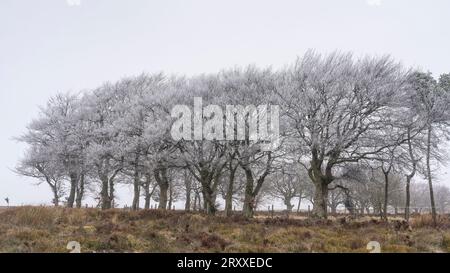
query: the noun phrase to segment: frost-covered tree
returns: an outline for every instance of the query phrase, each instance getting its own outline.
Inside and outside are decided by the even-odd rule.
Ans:
[[[38,145],[32,145],[28,150],[15,169],[16,173],[25,176],[39,179],[38,185],[44,182],[49,186],[53,195],[52,203],[56,206],[59,206],[61,197],[65,194],[64,183],[65,174],[64,174],[62,166],[59,166],[59,161],[52,153],[51,149],[45,145],[39,147]],[[46,151],[43,149],[49,149]]]
[[[407,86],[407,72],[389,57],[367,57],[355,60],[351,54],[334,53],[324,56],[309,51],[291,67],[282,73],[277,91],[283,108],[282,115],[289,127],[287,135],[297,143],[299,150],[307,154],[307,169],[315,190],[313,214],[320,218],[327,218],[327,210],[328,186],[335,179],[333,171],[340,165],[349,162],[356,162],[366,157],[377,153],[395,143],[385,143],[383,134],[391,129],[389,123],[391,108],[396,106],[403,89]]]
[[[440,82],[437,82],[430,73],[425,73],[417,72],[412,75],[411,81],[413,90],[417,93],[416,105],[416,109],[422,115],[425,126],[425,134],[426,138],[425,143],[426,150],[425,151],[425,176],[428,182],[431,208],[432,215],[435,226],[437,222],[437,216],[435,200],[433,188],[433,166],[433,162],[436,163],[442,162],[443,156],[438,149],[438,145],[442,144],[442,140],[448,135],[448,127],[450,119],[448,108],[448,104],[450,101],[450,90],[448,90],[448,78],[447,74],[442,76]]]
[[[65,94],[59,94],[51,98],[45,107],[41,107],[40,116],[29,124],[27,128],[27,132],[17,139],[29,145],[29,150],[22,162],[19,168],[19,173],[25,174],[23,167],[32,164],[39,162],[40,168],[45,168],[47,173],[51,169],[55,177],[63,174],[69,183],[68,189],[67,206],[72,207],[75,205],[77,189],[81,195],[82,193],[79,188],[84,168],[83,162],[85,153],[84,147],[85,139],[81,137],[82,129],[79,122],[80,114],[80,101],[77,95]],[[54,183],[55,186],[60,183]]]
[[[275,171],[276,166],[280,164],[278,160],[284,153],[281,139],[277,139],[276,131],[271,130],[273,122],[270,118],[270,125],[267,123],[268,134],[272,140],[270,149],[265,150],[262,145],[267,144],[263,141],[251,141],[251,131],[252,119],[260,122],[269,116],[274,117],[273,108],[269,110],[269,106],[275,103],[274,91],[275,87],[274,83],[276,78],[273,72],[269,69],[261,70],[250,66],[243,70],[239,69],[224,71],[220,74],[221,92],[221,101],[224,101],[230,105],[236,105],[253,106],[257,107],[266,105],[268,109],[262,110],[259,108],[252,110],[249,108],[234,112],[233,116],[238,123],[240,119],[244,121],[245,135],[244,139],[237,139],[239,129],[232,124],[232,134],[237,138],[228,147],[245,175],[245,180],[243,206],[243,213],[248,217],[252,217],[257,202],[257,198],[267,177]]]

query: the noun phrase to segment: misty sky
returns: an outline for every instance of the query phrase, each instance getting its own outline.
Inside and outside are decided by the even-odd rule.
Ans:
[[[357,55],[368,54],[391,54],[406,65],[431,71],[436,75],[450,71],[450,0],[319,0],[299,1],[225,0],[221,1],[205,0],[156,1],[132,0],[0,0],[0,117],[1,121],[0,142],[0,206],[5,204],[3,198],[9,197],[12,204],[37,204],[50,202],[51,196],[48,186],[33,187],[34,180],[17,176],[11,170],[24,152],[24,146],[11,139],[23,133],[28,122],[38,114],[38,105],[44,105],[48,98],[58,92],[87,90],[98,86],[106,81],[115,81],[124,76],[138,74],[142,72],[165,72],[191,75],[206,72],[216,72],[223,68],[253,64],[277,68],[294,61],[297,55],[302,55],[309,47],[325,53],[335,50],[352,51]],[[131,190],[122,189],[119,204],[130,204]],[[440,182],[446,182],[445,167]]]

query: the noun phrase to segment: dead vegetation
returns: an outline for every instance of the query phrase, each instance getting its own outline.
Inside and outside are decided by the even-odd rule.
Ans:
[[[76,241],[80,243],[82,252],[368,252],[366,246],[369,241],[377,241],[381,244],[382,252],[450,252],[450,220],[448,216],[440,216],[438,228],[432,228],[432,218],[427,215],[414,217],[409,224],[401,220],[394,219],[387,223],[375,218],[365,217],[351,220],[343,217],[320,221],[281,217],[269,218],[262,216],[249,220],[238,215],[229,218],[177,211],[146,210],[136,211],[129,211],[118,209],[110,210],[53,208],[43,207],[18,207],[0,211],[0,252],[70,252],[66,248],[68,241]]]

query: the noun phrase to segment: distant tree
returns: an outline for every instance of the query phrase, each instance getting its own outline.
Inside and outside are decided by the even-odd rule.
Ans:
[[[443,214],[448,213],[448,212],[450,208],[450,190],[447,186],[443,185],[438,185],[435,189],[436,207],[442,215]]]
[[[417,109],[422,113],[426,126],[426,147],[425,160],[426,170],[425,175],[428,182],[432,215],[434,224],[437,225],[437,215],[433,187],[432,162],[433,158],[437,162],[442,161],[442,157],[436,148],[442,138],[448,134],[448,126],[450,121],[448,107],[450,92],[442,88],[447,86],[447,76],[442,76],[442,83],[440,84],[428,73],[415,72],[412,76],[412,85],[417,94]]]
[[[293,207],[292,200],[295,198],[303,198],[304,186],[308,181],[309,177],[308,179],[306,172],[302,172],[303,170],[299,168],[294,168],[293,164],[287,164],[281,167],[279,171],[271,175],[268,180],[268,194],[274,198],[282,200],[285,206],[287,211],[292,211]]]

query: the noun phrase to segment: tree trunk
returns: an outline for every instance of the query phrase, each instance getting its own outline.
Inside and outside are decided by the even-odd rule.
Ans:
[[[231,168],[230,171],[229,178],[229,182],[225,198],[225,214],[227,217],[231,215],[232,214],[233,198],[234,185],[236,168]]]
[[[258,203],[257,197],[261,189],[265,179],[269,173],[269,168],[267,167],[263,174],[256,180],[256,186],[254,178],[253,173],[250,168],[246,165],[242,165],[246,178],[245,192],[243,210],[244,215],[249,218],[253,217],[254,211],[257,207]],[[269,158],[270,161],[270,155]]]
[[[214,194],[210,189],[203,189],[202,194],[203,192],[204,203],[204,207],[206,214],[211,215],[215,215],[216,211],[215,201]]]
[[[246,183],[245,187],[244,198],[243,210],[244,216],[249,218],[253,217],[254,211],[257,207],[257,197],[261,189],[265,179],[270,173],[270,168],[272,160],[272,156],[271,153],[268,153],[267,162],[264,172],[255,180],[254,175],[251,169],[247,158],[245,158],[239,163],[244,171],[246,179]]]
[[[185,199],[186,197],[185,204],[185,211],[190,211],[191,207],[191,191],[189,190],[190,191],[186,191],[186,195]]]
[[[190,211],[191,207],[191,191],[190,189],[186,191],[185,202],[185,211]]]
[[[167,192],[168,194],[168,184],[164,183],[159,186],[160,188],[159,204],[158,208],[161,209],[165,210],[167,209],[168,197]]]
[[[138,156],[136,156],[135,164],[134,169],[134,179],[133,188],[134,192],[132,204],[132,210],[137,210],[139,209],[140,197],[140,186],[141,188],[140,175],[138,165]]]
[[[412,169],[410,174],[406,175],[406,194],[405,215],[405,220],[409,222],[410,214],[410,185],[411,181],[415,174],[417,166],[417,162],[414,156],[413,151],[411,140],[411,130],[412,129],[408,128],[408,150],[410,159],[412,162]]]
[[[55,207],[58,207],[59,205],[59,195],[57,190],[56,187],[57,186],[53,187],[52,186],[52,191],[54,196],[53,200],[52,200]]]
[[[312,218],[327,219],[328,215],[327,209],[328,201],[328,191],[329,193],[328,185],[332,182],[334,178],[332,174],[333,163],[334,159],[330,158],[327,164],[325,169],[325,173],[322,173],[322,169],[323,159],[319,159],[318,152],[315,148],[312,151],[312,158],[310,162],[311,166],[308,170],[308,174],[315,187],[315,191],[313,199],[313,208],[311,214]],[[337,158],[338,154],[335,154],[333,156]]]
[[[431,171],[431,161],[430,163],[431,157],[431,139],[432,129],[431,125],[428,126],[427,139],[427,145],[426,158],[427,178],[429,186],[430,197],[431,207],[432,217],[434,226],[437,226],[437,219],[435,202],[433,189]]]
[[[144,209],[149,209],[150,207],[150,197],[151,199],[150,192],[150,181],[148,179],[148,174],[147,176],[147,180],[145,184],[144,185],[144,191],[145,195],[144,197],[145,201],[144,205]]]
[[[170,210],[172,209],[173,199],[173,190],[172,185],[174,184],[169,184],[169,188],[168,193],[169,191],[168,205],[168,209]]]
[[[253,193],[254,181],[253,175],[251,171],[247,168],[243,168],[246,176],[246,182],[244,196],[243,213],[245,217],[249,218],[253,217],[254,211],[255,201],[255,197]]]
[[[297,213],[301,212],[300,211],[301,204],[302,198],[302,194],[301,192],[298,198]]]
[[[100,201],[100,205],[102,209],[109,209],[115,207],[114,201],[115,197],[114,184],[114,179],[121,169],[121,167],[116,169],[110,174],[111,168],[110,163],[110,159],[105,159],[104,163],[103,161],[104,166],[98,166],[98,173],[101,183]]]
[[[105,175],[103,175],[100,177],[101,181],[101,190],[100,194],[101,202],[101,209],[107,209],[111,208],[111,201],[108,193],[109,191],[109,180],[107,176]]]
[[[326,219],[328,215],[327,209],[328,191],[328,184],[324,182],[321,180],[314,182],[315,188],[314,199],[313,205],[312,216],[316,218],[322,219]]]
[[[191,199],[192,185],[192,181],[188,175],[188,171],[186,170],[184,170],[184,175],[185,191],[186,189],[185,196],[185,211],[190,211],[191,207]]]
[[[293,207],[295,206],[291,204],[291,198],[289,197],[285,197],[284,199],[284,203],[286,206],[286,210],[289,212],[291,212]]]
[[[193,210],[196,211],[197,209],[197,200],[198,196],[197,193],[194,193],[194,199]]]
[[[134,192],[132,204],[132,210],[139,210],[140,196],[140,181],[139,176],[135,177],[134,176],[133,190]]]
[[[411,178],[408,174],[407,176],[406,181],[406,197],[405,212],[405,216],[404,216],[406,221],[409,221],[410,217],[410,186]]]
[[[114,178],[111,177],[109,180],[109,203],[110,201],[109,207],[111,208],[115,208],[115,191]]]
[[[388,202],[388,198],[389,180],[389,172],[387,172],[383,171],[385,182],[384,197],[383,214],[383,218],[386,222],[387,220],[387,216]]]
[[[158,168],[160,169],[155,169],[154,172],[154,176],[158,185],[160,189],[159,204],[158,208],[161,209],[166,210],[167,208],[168,196],[168,192],[169,184],[167,174],[167,168],[163,167]]]
[[[83,172],[80,176],[80,178],[78,184],[76,196],[76,206],[77,208],[81,208],[85,190],[85,176]]]
[[[219,180],[219,174],[221,169],[216,169],[210,170],[205,168],[199,171],[199,175],[197,178],[201,185],[201,190],[203,197],[204,209],[206,213],[210,215],[214,215],[217,211],[216,204],[217,188]]]
[[[57,182],[52,183],[52,180],[47,176],[45,176],[46,181],[47,183],[50,187],[53,194],[53,198],[52,202],[56,208],[57,207],[59,206],[59,195],[57,186]]]
[[[197,203],[198,210],[201,211],[203,209],[202,206],[202,201],[201,196],[199,192],[196,193],[196,198],[198,202]]]
[[[78,177],[76,173],[72,172],[71,172],[69,176],[70,176],[70,187],[69,196],[67,200],[67,207],[72,208],[73,208],[75,200],[77,184],[78,182]]]

